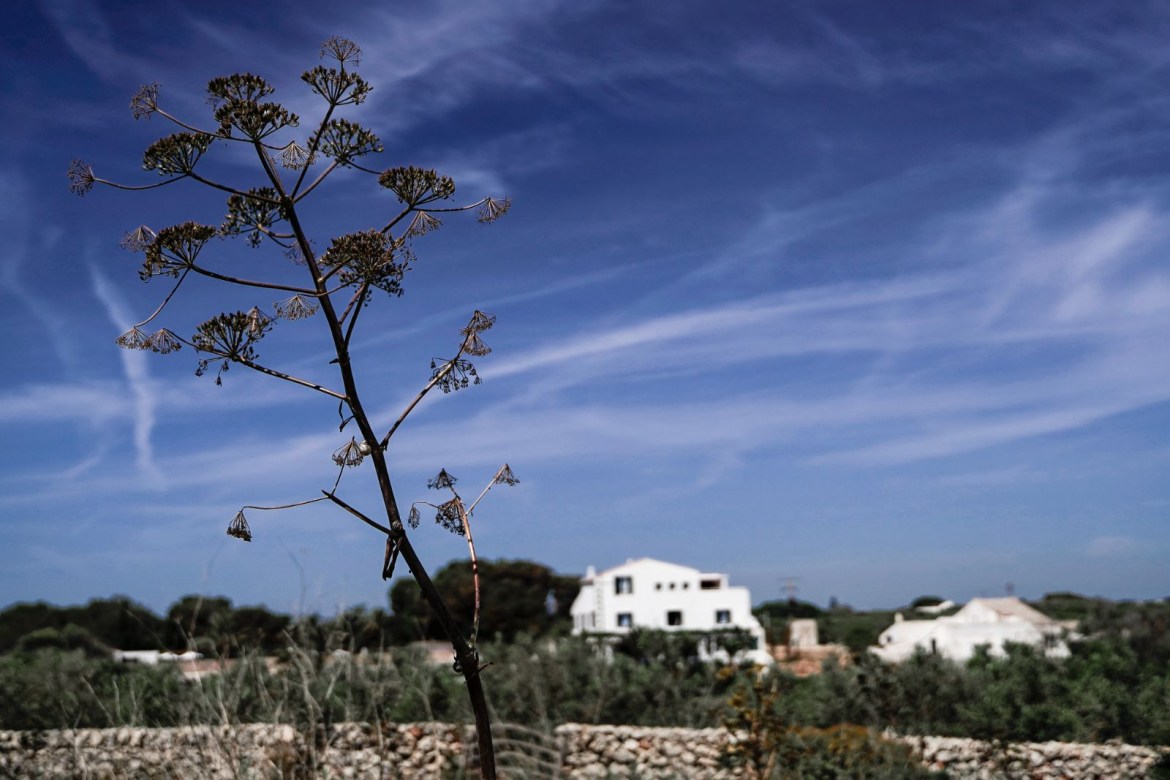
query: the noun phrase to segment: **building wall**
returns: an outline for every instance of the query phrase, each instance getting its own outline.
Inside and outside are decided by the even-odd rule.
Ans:
[[[624,634],[635,628],[671,631],[695,631],[706,632],[739,628],[750,631],[757,639],[758,646],[755,654],[762,664],[769,660],[764,648],[764,631],[752,613],[750,593],[747,588],[729,586],[726,575],[700,572],[692,568],[646,558],[641,558],[586,577],[571,610],[574,634],[591,633]]]

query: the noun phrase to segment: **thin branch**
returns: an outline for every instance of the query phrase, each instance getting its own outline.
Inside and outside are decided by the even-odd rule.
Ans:
[[[265,374],[309,388],[343,401],[347,400],[346,396],[330,389],[303,379],[268,368],[255,363],[249,360],[229,357],[228,359],[241,364]]]
[[[346,306],[339,318],[339,322],[344,322],[356,305],[357,309],[354,312],[354,320],[351,320],[344,338],[345,344],[349,343],[353,327],[352,323],[357,317],[358,312],[363,308],[361,304],[369,290],[369,282],[363,281]],[[339,290],[344,288],[336,288]]]
[[[193,125],[189,125],[181,119],[161,109],[156,105],[153,112],[165,117],[181,127],[185,130],[189,130],[202,136],[210,136],[213,138],[219,138],[223,140],[244,140],[218,131],[210,132],[206,130],[201,130]]]
[[[139,327],[150,322],[158,316],[176,293],[181,285],[190,269],[184,269],[183,273],[179,277],[174,286],[163,301],[149,317],[140,322],[136,323],[133,327]]]
[[[326,500],[325,496],[318,498],[310,499],[298,502],[281,505],[268,506],[248,505],[243,506],[242,509],[249,509],[266,511],[281,510],[304,506]]]
[[[324,496],[342,508],[367,524],[387,535],[396,535],[391,529],[380,524],[368,517],[349,505],[333,493],[322,490]]]
[[[312,161],[319,144],[319,140],[324,129],[328,123],[336,107],[331,101],[327,110],[324,115],[316,133],[312,134],[308,152],[308,160]],[[302,169],[292,190],[292,197],[294,201],[299,200],[298,193],[308,172],[310,166],[307,162],[303,169]]]
[[[473,513],[475,508],[478,504],[486,495],[498,481],[501,475],[508,466],[508,464],[504,464],[496,473],[488,484],[481,493],[467,509],[469,515]]]
[[[202,275],[222,281],[244,286],[278,290],[305,295],[318,296],[317,292],[309,289],[287,285],[244,279],[225,275],[202,267],[192,263],[187,267]]]
[[[236,189],[205,178],[196,173],[192,170],[186,174],[197,181],[213,188],[249,199],[277,206],[281,205],[280,201],[258,195],[252,192],[247,192]]]
[[[274,161],[264,149],[264,145],[258,138],[252,138],[252,142],[263,169],[269,178],[277,192],[283,197],[286,193],[279,173],[274,167]],[[289,205],[282,200],[273,200],[273,204],[283,206]]]
[[[379,171],[367,168],[355,162],[351,161],[349,166],[357,170],[371,174],[377,176],[381,175],[382,171]]]
[[[455,359],[449,362],[439,371],[433,377],[395,421],[381,441],[380,446],[383,450],[387,447],[390,439],[406,418],[413,410],[427,393],[448,373],[454,368]],[[463,353],[462,347],[456,357]]]
[[[401,212],[382,228],[379,232],[386,233],[391,229],[406,216],[417,210],[412,206],[405,209]]]
[[[424,210],[428,212],[440,213],[461,212],[471,210],[480,207],[491,198],[485,197],[474,203],[464,206],[441,208],[428,208]]]
[[[218,130],[214,131],[207,131],[191,125],[181,120],[155,105],[154,113],[158,113],[177,125],[197,134],[209,136],[217,139],[245,143],[253,143],[257,140],[246,137],[236,136]],[[260,141],[261,145],[266,148],[275,151],[281,151],[284,147],[271,144]]]
[[[461,499],[457,502],[460,510],[460,516],[468,546],[473,579],[474,601],[473,624],[471,638],[471,642],[473,646],[477,644],[480,619],[481,600],[478,561],[471,530],[469,519],[469,512],[464,508]],[[458,500],[458,495],[452,487],[451,491]]]
[[[116,189],[128,191],[138,191],[154,189],[176,182],[187,177],[188,173],[163,181],[148,185],[124,185],[97,177],[93,177],[93,182],[109,186]]]
[[[335,159],[326,168],[306,189],[295,196],[294,202],[298,202],[309,195],[318,185],[324,181],[326,177],[334,171],[339,166]]]

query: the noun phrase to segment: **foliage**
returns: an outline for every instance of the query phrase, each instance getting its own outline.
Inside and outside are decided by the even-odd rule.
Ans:
[[[907,747],[885,739],[871,729],[849,725],[839,725],[824,729],[792,726],[782,714],[779,706],[785,681],[783,676],[758,673],[741,682],[728,699],[726,717],[723,724],[732,734],[724,756],[729,764],[742,767],[748,777],[763,780],[778,778],[816,779],[855,778],[862,780],[882,778],[907,779],[937,776],[923,768]]]
[[[846,645],[855,654],[863,654],[869,646],[875,645],[881,632],[894,622],[895,611],[889,610],[881,610],[858,612],[846,606],[828,611],[817,620],[820,642]]]
[[[295,622],[259,607],[233,607],[226,598],[187,596],[172,605],[165,620],[126,598],[97,599],[77,608],[21,603],[0,611],[0,631],[9,652],[0,656],[0,729],[263,721],[320,725],[350,718],[369,720],[464,720],[468,707],[448,662],[433,666],[418,650],[390,644],[403,639],[404,615],[356,607],[329,619],[309,615]],[[803,679],[773,671],[765,679],[777,720],[811,741],[813,731],[849,722],[870,729],[1012,741],[1055,740],[1093,742],[1117,739],[1140,744],[1170,744],[1170,664],[1158,660],[1160,604],[1123,605],[1119,615],[1105,609],[1097,619],[1131,629],[1072,643],[1070,659],[1049,659],[1028,646],[1010,646],[1004,659],[981,653],[966,666],[923,652],[896,666],[863,655],[853,665]],[[543,730],[564,722],[703,727],[720,725],[729,697],[756,678],[746,670],[695,662],[695,637],[637,631],[616,645],[564,635],[564,618],[550,618],[544,609],[549,577],[572,584],[535,563],[491,561],[518,590],[499,602],[516,613],[497,618],[512,631],[480,648],[492,661],[491,709],[497,718]],[[228,662],[227,673],[186,685],[173,666],[148,667],[110,662],[107,647],[150,649],[147,639],[177,651],[192,645]],[[452,582],[466,584],[466,563],[450,566]],[[418,594],[409,580],[396,584],[391,594]],[[415,627],[425,624],[425,613],[416,598]],[[547,620],[538,634],[523,628]],[[261,654],[276,659],[271,669],[260,661]]]
[[[544,730],[565,722],[702,727],[722,724],[729,697],[758,681],[774,696],[768,706],[774,720],[793,729],[827,729],[845,722],[876,730],[1012,741],[1055,740],[1093,742],[1117,739],[1140,744],[1170,744],[1170,669],[1142,666],[1124,640],[1074,643],[1072,658],[1057,662],[1023,647],[1011,647],[1006,659],[981,655],[967,668],[933,655],[921,654],[898,666],[871,659],[803,679],[778,671],[759,679],[751,670],[607,651],[607,645],[578,637],[556,638],[519,634],[508,642],[489,642],[482,650],[492,661],[493,687],[488,701],[496,718]],[[85,652],[44,645],[0,656],[0,728],[45,728],[71,726],[169,725],[189,723],[285,722],[305,726],[355,719],[375,722],[419,720],[465,721],[469,708],[448,662],[433,664],[418,649],[372,645],[385,614],[358,608],[329,621],[311,617],[290,626],[271,669],[253,650],[238,649],[223,673],[185,684],[173,665],[142,666],[86,657]],[[815,732],[799,731],[802,741],[814,740]]]
[[[1142,665],[1132,647],[1120,639],[1074,642],[1070,659],[1049,659],[1028,645],[1009,645],[1005,659],[980,653],[965,667],[928,653],[919,653],[901,665],[890,665],[869,657],[846,669],[833,669],[801,683],[810,688],[801,700],[806,704],[799,721],[824,726],[847,721],[906,733],[1021,741],[1049,740],[1099,742],[1116,738],[1139,744],[1170,744],[1170,727],[1164,715],[1170,711],[1170,666]]]
[[[530,561],[485,560],[477,562],[482,582],[482,622],[492,635],[508,640],[523,633],[535,636],[566,633],[570,624],[569,610],[579,588],[579,578],[555,574],[550,568]],[[390,601],[393,614],[392,639],[395,643],[444,637],[442,628],[421,598],[417,586],[411,581],[403,579],[395,583],[390,592]],[[434,575],[435,586],[446,601],[453,605],[456,620],[468,632],[472,624],[473,584],[471,565],[466,561],[452,561]]]
[[[62,629],[50,628],[38,629],[21,637],[16,646],[17,652],[26,653],[46,649],[77,650],[87,657],[96,658],[110,658],[110,649],[97,640],[89,631],[70,623]]]
[[[0,653],[13,649],[23,636],[40,629],[63,629],[70,624],[89,633],[99,643],[120,649],[161,649],[165,644],[166,622],[147,608],[123,596],[115,596],[109,599],[94,599],[84,606],[58,607],[42,602],[13,604],[0,612]]]

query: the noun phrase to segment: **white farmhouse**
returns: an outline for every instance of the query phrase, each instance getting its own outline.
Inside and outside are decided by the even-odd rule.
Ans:
[[[992,656],[1003,656],[1005,642],[1022,643],[1042,648],[1047,656],[1059,658],[1069,656],[1069,650],[1062,637],[1069,626],[1048,617],[1014,597],[973,599],[953,615],[929,620],[904,620],[898,612],[894,624],[879,635],[878,645],[870,648],[870,652],[887,661],[898,662],[906,660],[918,649],[939,654],[959,662],[966,662],[973,656],[977,647],[987,645]]]
[[[730,586],[726,574],[703,573],[696,569],[649,558],[638,558],[598,573],[591,565],[581,583],[581,589],[571,608],[574,635],[595,634],[622,635],[635,628],[669,631],[707,632],[736,629],[747,630],[756,641],[755,648],[746,652],[745,660],[767,665],[771,660],[765,648],[765,632],[751,611],[750,593],[747,588]]]

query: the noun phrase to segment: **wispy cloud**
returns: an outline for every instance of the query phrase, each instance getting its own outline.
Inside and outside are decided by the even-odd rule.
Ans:
[[[1097,536],[1085,546],[1085,554],[1094,558],[1106,558],[1127,556],[1138,549],[1137,541],[1133,537],[1116,535]]]
[[[144,352],[136,350],[121,350],[121,359],[125,378],[134,399],[133,434],[137,467],[141,476],[160,488],[164,485],[164,477],[155,462],[151,436],[155,424],[157,401]],[[102,304],[113,326],[121,332],[129,328],[134,321],[128,313],[128,308],[117,291],[96,268],[91,268],[92,291]]]

